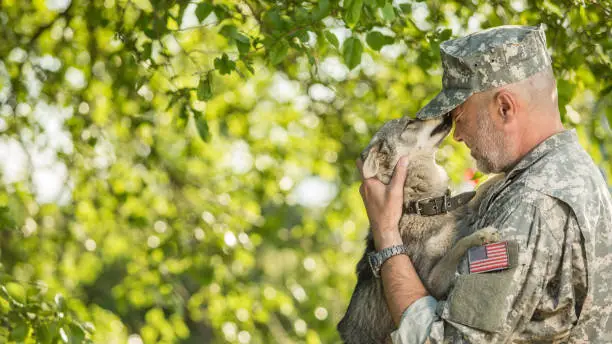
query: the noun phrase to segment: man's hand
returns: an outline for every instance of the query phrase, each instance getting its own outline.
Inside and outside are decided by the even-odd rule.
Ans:
[[[362,167],[364,162],[357,160],[357,165],[363,181],[360,190],[372,229],[375,245],[378,251],[390,246],[403,244],[399,231],[399,221],[402,215],[403,195],[403,187],[407,174],[407,157],[401,157],[397,164],[390,182],[387,186],[375,178],[363,179]],[[386,260],[381,269],[381,275],[383,283],[385,296],[390,313],[395,324],[399,326],[402,314],[412,303],[428,294],[419,277],[409,257],[405,255],[398,255]]]
[[[357,166],[363,182],[360,188],[360,192],[365,206],[372,230],[375,246],[378,251],[390,246],[403,244],[399,232],[398,225],[402,214],[403,196],[403,186],[406,180],[408,159],[405,157],[401,157],[396,166],[390,183],[387,186],[375,178],[369,178],[364,180],[362,170],[364,162],[360,159],[357,160]]]

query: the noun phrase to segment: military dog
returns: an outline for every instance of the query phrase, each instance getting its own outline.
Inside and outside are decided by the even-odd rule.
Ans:
[[[408,174],[404,186],[404,209],[412,201],[445,195],[448,188],[448,175],[435,161],[435,153],[440,143],[450,132],[452,121],[448,115],[440,119],[426,120],[416,120],[406,117],[389,121],[375,135],[368,146],[362,153],[364,178],[376,177],[383,183],[388,184],[393,174],[395,166],[401,156],[409,156]],[[399,230],[404,244],[407,248],[412,262],[429,293],[438,299],[444,298],[453,280],[458,263],[469,248],[498,240],[496,232],[493,228],[486,228],[460,238],[463,228],[468,228],[473,217],[471,209],[476,206],[485,188],[481,187],[470,203],[452,211],[433,216],[422,216],[418,214],[407,214],[405,210],[399,222]],[[375,250],[371,230],[366,240],[366,251],[357,265],[358,280],[347,311],[337,327],[341,337],[347,344],[367,344],[390,343],[390,334],[395,327],[385,301],[381,279],[375,278],[368,262],[367,253]]]

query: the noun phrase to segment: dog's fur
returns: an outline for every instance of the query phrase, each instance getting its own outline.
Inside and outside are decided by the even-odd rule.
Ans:
[[[364,178],[376,177],[385,184],[389,183],[398,160],[406,154],[409,158],[408,174],[404,186],[404,202],[444,195],[448,187],[448,175],[435,161],[435,153],[439,144],[448,134],[452,124],[449,115],[444,118],[424,121],[407,118],[396,119],[387,123],[378,131],[362,154]],[[407,248],[412,262],[417,272],[430,294],[438,299],[444,298],[453,280],[458,262],[468,249],[498,239],[494,229],[486,228],[464,237],[472,219],[471,210],[476,207],[485,188],[481,186],[478,193],[468,205],[448,213],[434,216],[423,216],[412,214],[403,214],[399,223],[399,229],[404,244]],[[358,281],[346,313],[337,327],[342,339],[349,344],[366,344],[391,343],[389,335],[395,327],[385,301],[381,280],[374,277],[368,262],[367,253],[375,250],[371,231],[369,232],[365,253],[357,266]]]

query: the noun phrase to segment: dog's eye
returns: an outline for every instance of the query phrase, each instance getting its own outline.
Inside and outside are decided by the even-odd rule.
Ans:
[[[385,155],[389,155],[390,153],[390,149],[388,145],[384,140],[381,144],[379,151],[380,154]]]
[[[408,122],[407,120],[406,127],[405,125],[404,130],[410,129],[414,128],[415,124],[415,121],[413,120],[409,120]]]

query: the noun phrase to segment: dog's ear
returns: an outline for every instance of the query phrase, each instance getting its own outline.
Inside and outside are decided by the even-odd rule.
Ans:
[[[370,178],[376,176],[379,168],[378,153],[380,145],[377,144],[372,146],[369,150],[368,154],[363,164],[362,170],[364,179]]]

